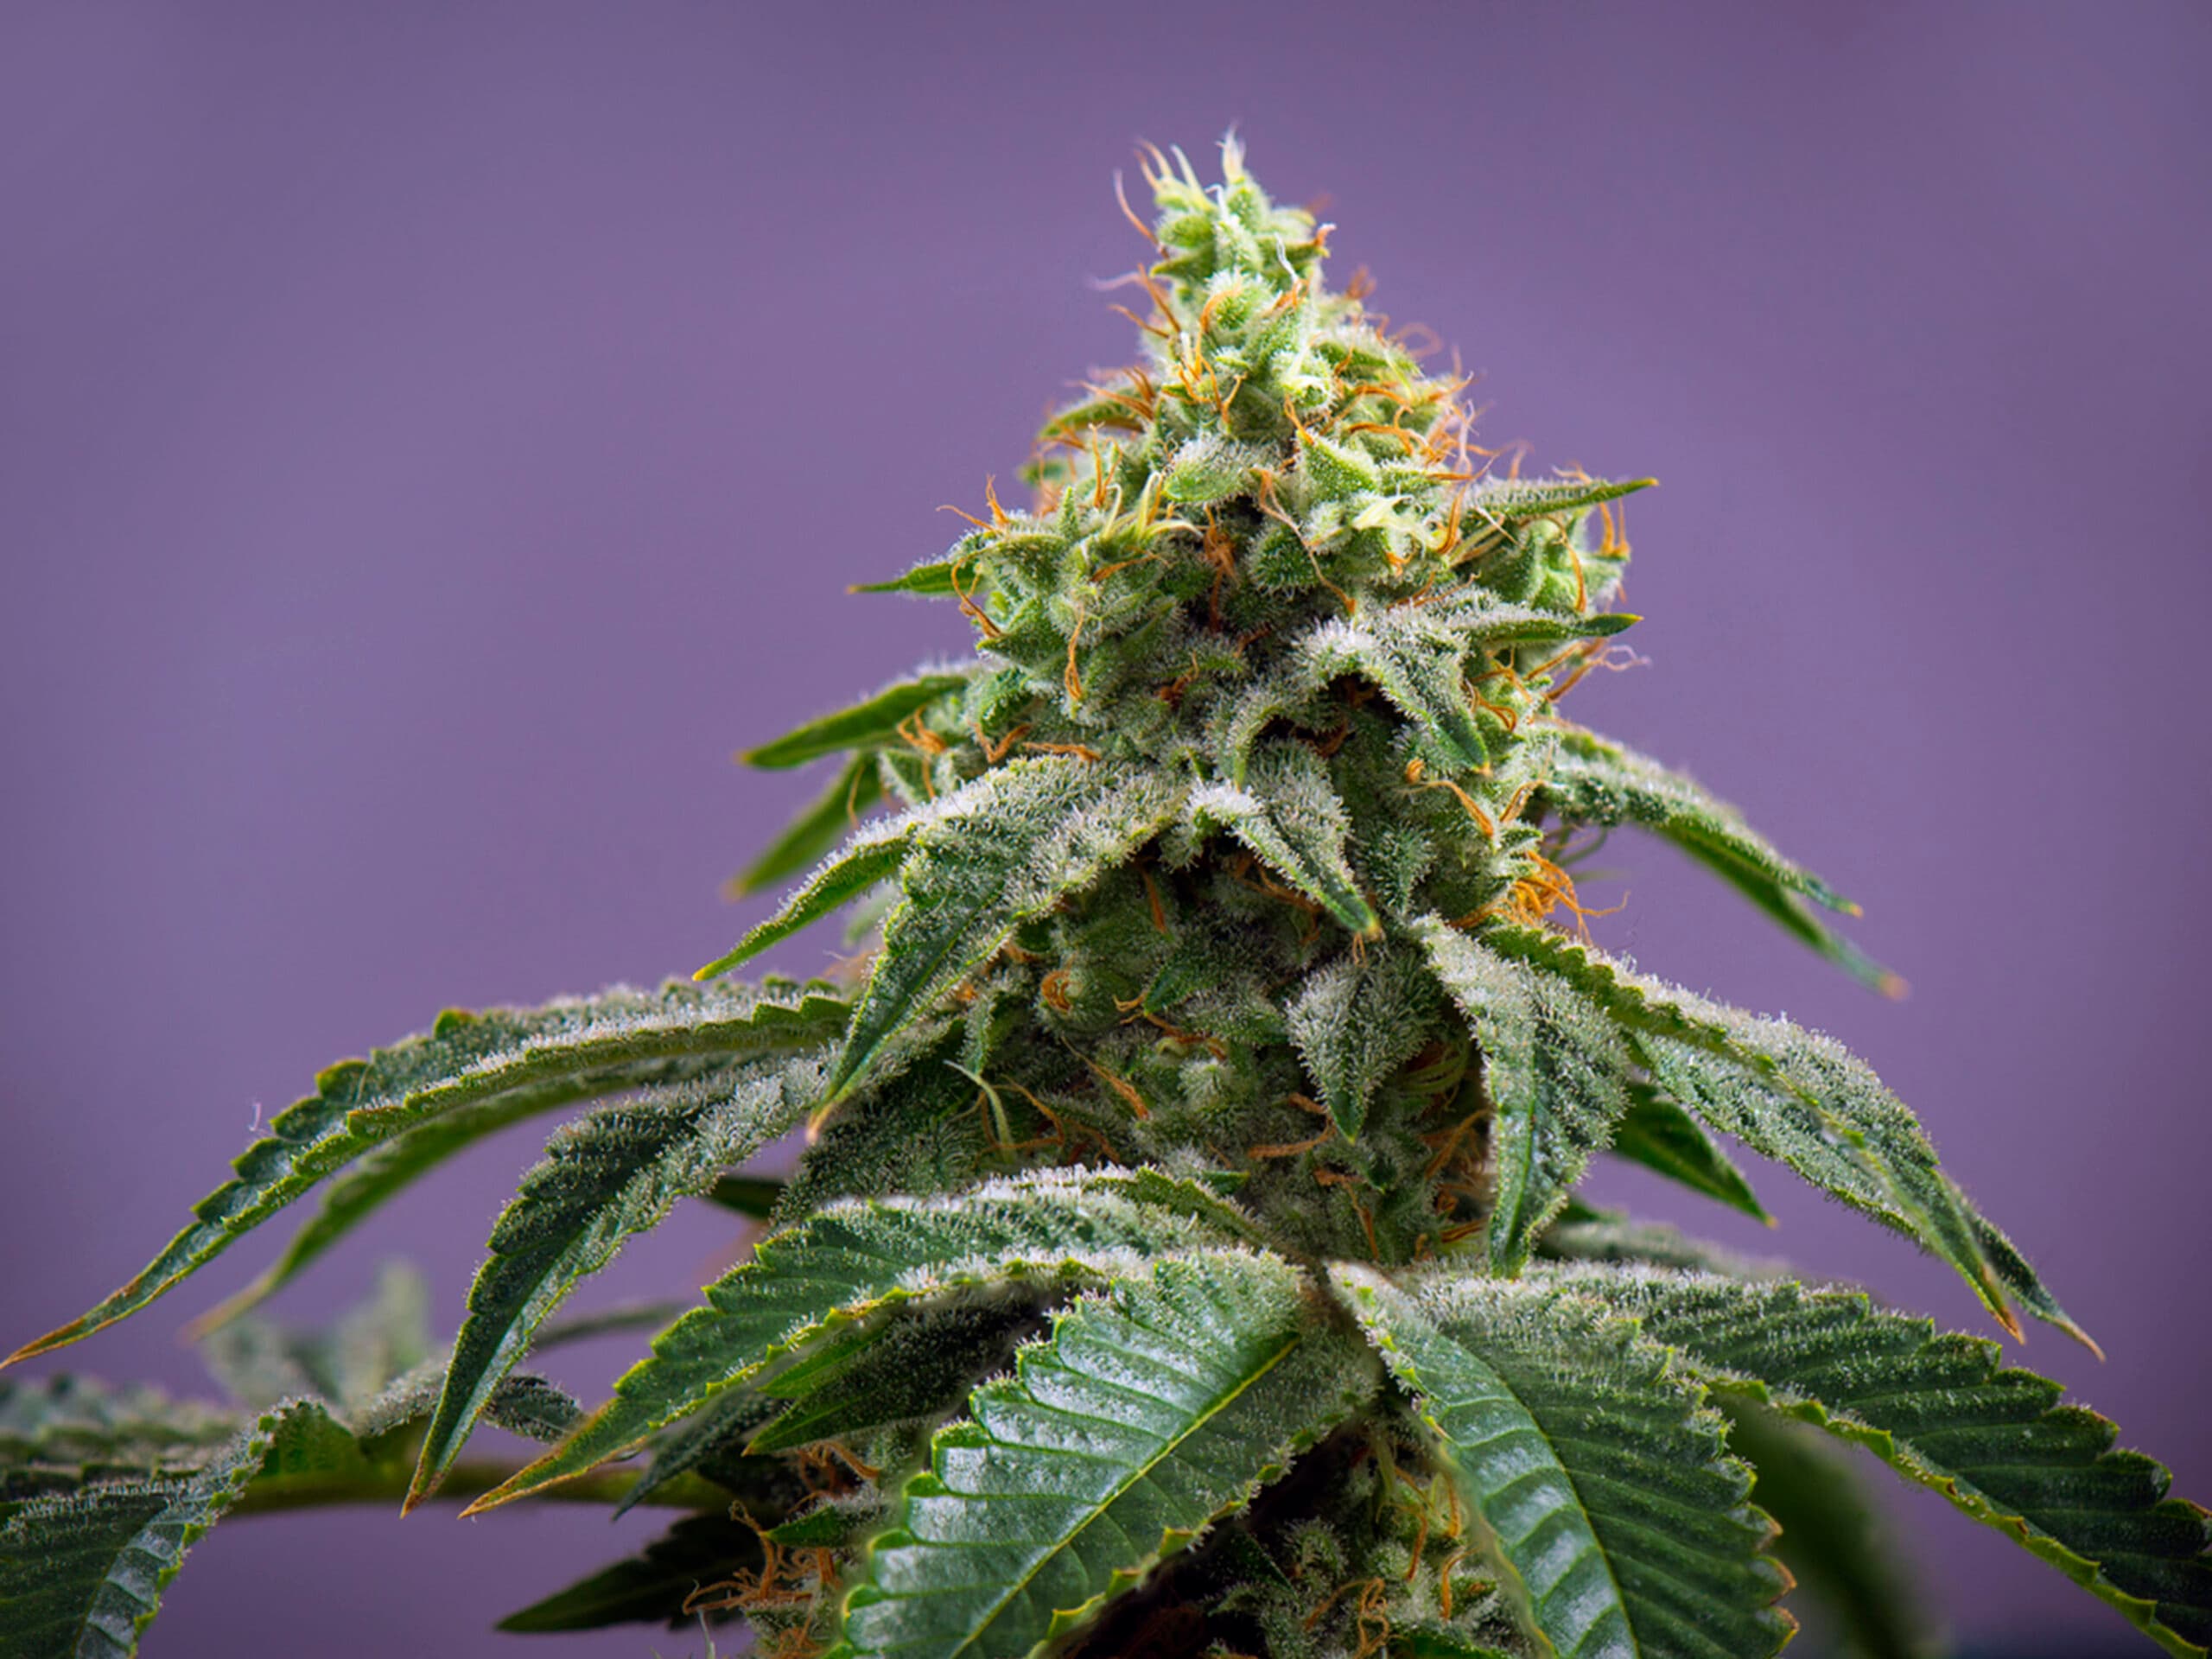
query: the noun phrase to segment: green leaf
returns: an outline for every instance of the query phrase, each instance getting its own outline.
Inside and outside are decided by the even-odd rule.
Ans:
[[[841,1203],[758,1244],[753,1259],[706,1287],[706,1306],[690,1312],[654,1340],[652,1353],[619,1380],[614,1395],[571,1439],[473,1507],[482,1510],[588,1471],[830,1330],[893,1308],[969,1287],[1022,1281],[1096,1281],[1141,1268],[1158,1255],[1223,1247],[1224,1233],[1160,1205],[1133,1201],[1115,1179],[1041,1173],[988,1183],[950,1198],[896,1198]]]
[[[1523,1659],[1521,1656],[1486,1644],[1478,1643],[1443,1631],[1414,1629],[1401,1636],[1394,1633],[1388,1650],[1390,1659]]]
[[[1703,1404],[1703,1389],[1674,1374],[1667,1351],[1598,1300],[1542,1281],[1433,1281],[1417,1299],[1368,1269],[1338,1263],[1333,1276],[1438,1439],[1439,1450],[1476,1517],[1506,1594],[1529,1631],[1561,1659],[1743,1659],[1777,1651],[1795,1624],[1770,1605],[1786,1585],[1784,1574],[1759,1552],[1773,1529],[1746,1501],[1749,1471],[1725,1455],[1719,1417]]]
[[[842,1440],[889,1425],[945,1415],[958,1405],[979,1377],[1003,1368],[1020,1333],[1028,1328],[1035,1317],[1030,1307],[1018,1302],[1009,1305],[956,1306],[895,1319],[880,1336],[868,1332],[835,1363],[817,1368],[809,1362],[803,1382],[788,1371],[765,1386],[765,1393],[792,1397],[792,1404],[752,1437],[747,1450],[754,1454],[791,1450],[824,1440]]]
[[[1613,638],[1641,622],[1639,614],[1622,612],[1572,613],[1510,603],[1481,584],[1471,584],[1402,607],[1420,616],[1422,629],[1462,641],[1470,649],[1478,646],[1493,650],[1526,646],[1548,646],[1575,640],[1596,640]]]
[[[140,1274],[83,1316],[33,1342],[1,1363],[9,1363],[72,1343],[140,1309],[220,1254],[233,1242],[352,1161],[420,1126],[454,1113],[527,1096],[537,1109],[709,1074],[741,1055],[812,1046],[836,1033],[847,1014],[844,1004],[810,990],[793,1001],[765,998],[748,989],[670,984],[653,993],[620,988],[591,998],[559,1000],[535,1010],[444,1013],[431,1033],[327,1069],[317,1077],[317,1092],[285,1109],[235,1163],[236,1176],[195,1207],[194,1218]],[[305,1256],[292,1254],[256,1287],[256,1297],[270,1290],[365,1214],[363,1199],[379,1202],[454,1147],[409,1161],[403,1173],[325,1213],[318,1237]],[[226,1314],[243,1311],[243,1297],[226,1306]]]
[[[0,1648],[13,1659],[130,1659],[190,1548],[218,1521],[266,1465],[275,1474],[322,1466],[351,1450],[353,1441],[316,1404],[296,1402],[261,1416],[190,1474],[168,1478],[112,1480],[30,1500],[15,1510],[0,1526]]]
[[[1612,741],[1573,727],[1563,728],[1544,789],[1544,798],[1565,823],[1599,826],[1630,823],[1650,828],[1735,886],[1786,930],[1869,986],[1891,995],[1901,993],[1904,982],[1815,918],[1803,900],[1855,917],[1859,909],[1813,874],[1789,860],[1746,823],[1736,808],[1712,796],[1694,780]]]
[[[1548,480],[1490,479],[1478,483],[1467,493],[1468,507],[1486,521],[1504,524],[1522,523],[1535,518],[1581,512],[1605,502],[1622,498],[1655,486],[1657,480],[1649,478],[1620,480],[1570,478]]]
[[[1433,915],[1415,921],[1413,930],[1440,982],[1464,1013],[1481,1049],[1484,1087],[1492,1109],[1491,1142],[1495,1192],[1487,1232],[1491,1261],[1500,1272],[1518,1271],[1535,1237],[1559,1212],[1595,1150],[1606,1146],[1630,1107],[1635,1059],[1607,1013],[1567,981],[1495,952]]]
[[[1297,1272],[1281,1261],[1237,1253],[1160,1264],[1147,1280],[1122,1284],[1060,1314],[1049,1342],[1023,1350],[1014,1377],[977,1389],[967,1419],[938,1433],[930,1469],[906,1484],[890,1529],[873,1541],[846,1603],[840,1656],[896,1653],[912,1659],[1017,1659],[1077,1629],[1222,1515],[1240,1506],[1372,1391],[1371,1360],[1310,1316]]]
[[[183,1555],[227,1509],[257,1465],[258,1459],[246,1452],[186,1479],[102,1484],[79,1494],[34,1500],[0,1526],[0,1643],[15,1659],[121,1659],[136,1653],[139,1635],[157,1612],[162,1594],[181,1567]]]
[[[727,1389],[703,1410],[654,1440],[651,1465],[617,1502],[611,1514],[618,1518],[683,1475],[695,1474],[739,1493],[749,1509],[765,1475],[780,1474],[785,1465],[773,1457],[750,1457],[745,1450],[751,1435],[776,1413],[778,1404],[748,1386]]]
[[[717,1178],[703,1196],[716,1205],[753,1220],[766,1220],[774,1212],[785,1191],[785,1184],[778,1180],[752,1176],[728,1175]]]
[[[402,1454],[411,1466],[411,1448],[397,1446],[392,1438],[431,1417],[442,1391],[448,1361],[442,1354],[430,1357],[391,1382],[375,1396],[350,1408],[343,1418],[345,1427],[372,1461]],[[490,1391],[481,1413],[484,1419],[512,1433],[545,1443],[559,1439],[583,1415],[574,1399],[544,1378],[533,1373],[510,1372]]]
[[[26,1497],[118,1481],[178,1480],[198,1474],[232,1443],[255,1412],[266,1411],[278,1425],[255,1491],[258,1503],[267,1484],[309,1483],[327,1501],[386,1495],[395,1485],[399,1460],[413,1461],[401,1433],[430,1415],[446,1370],[444,1357],[424,1359],[395,1377],[388,1370],[418,1345],[411,1329],[394,1341],[385,1323],[414,1324],[411,1286],[404,1296],[386,1293],[344,1318],[329,1332],[277,1331],[258,1320],[244,1320],[220,1333],[227,1350],[217,1369],[245,1395],[246,1413],[169,1399],[149,1389],[115,1394],[88,1380],[64,1376],[29,1383],[0,1383],[0,1507]],[[557,1440],[582,1416],[574,1402],[540,1376],[511,1373],[492,1391],[483,1414],[503,1428],[541,1440]],[[297,1391],[283,1398],[268,1397],[279,1386]]]
[[[1243,785],[1209,783],[1191,792],[1185,807],[1199,836],[1216,825],[1225,827],[1271,870],[1353,934],[1369,940],[1381,937],[1380,921],[1357,885],[1344,853],[1351,830],[1347,811],[1335,793],[1325,763],[1303,744],[1287,741],[1262,745]]]
[[[348,1411],[375,1397],[395,1379],[422,1363],[432,1350],[428,1287],[410,1268],[393,1262],[380,1271],[373,1295],[344,1314],[328,1329],[299,1331],[249,1317],[223,1325],[200,1344],[201,1357],[229,1395],[245,1408],[262,1410],[293,1396],[312,1395]]]
[[[1452,772],[1483,768],[1491,756],[1466,694],[1465,677],[1467,654],[1479,647],[1540,644],[1611,637],[1638,620],[1624,613],[1566,614],[1506,603],[1476,588],[1428,602],[1407,604],[1320,623],[1296,643],[1292,657],[1290,689],[1311,691],[1347,674],[1370,680],[1414,727],[1426,757]],[[1233,775],[1241,776],[1241,756],[1232,753]]]
[[[950,558],[921,563],[899,576],[885,582],[854,585],[848,591],[857,594],[904,593],[928,597],[955,596],[958,591],[953,576],[958,562]]]
[[[1002,1163],[993,1156],[984,1115],[975,1109],[979,1091],[974,1083],[944,1058],[955,1045],[944,1041],[917,1061],[869,1083],[864,1109],[831,1113],[826,1122],[810,1126],[807,1145],[770,1218],[778,1227],[810,1216],[836,1199],[953,1191],[983,1173],[1003,1173]]]
[[[911,813],[862,827],[793,891],[774,914],[748,931],[729,952],[695,971],[695,981],[712,980],[830,914],[893,876],[906,857],[913,834],[922,820],[920,815]]]
[[[129,1476],[175,1476],[191,1472],[238,1432],[238,1414],[196,1402],[174,1400],[150,1387],[111,1390],[92,1379],[61,1374],[41,1379],[0,1381],[0,1505],[43,1492],[69,1491],[99,1479]]]
[[[1430,1039],[1436,998],[1427,975],[1417,970],[1410,952],[1384,949],[1348,951],[1310,974],[1285,1014],[1289,1034],[1323,1104],[1345,1140],[1357,1140],[1376,1090]]]
[[[775,842],[728,885],[733,895],[748,895],[790,879],[826,855],[842,834],[858,828],[861,818],[883,796],[880,771],[871,752],[854,755]]]
[[[2031,1312],[2078,1337],[2082,1336],[2009,1242],[1980,1215],[1938,1166],[1935,1151],[1910,1111],[1860,1062],[1832,1040],[1783,1020],[1758,1018],[1633,973],[1591,948],[1548,931],[1498,925],[1484,933],[1484,945],[1569,983],[1633,1037],[1638,1057],[1657,1088],[1754,1151],[1788,1165],[1812,1183],[1905,1235],[1951,1263],[2005,1328],[2018,1333],[2007,1293]]]
[[[684,1605],[693,1594],[741,1571],[757,1569],[761,1554],[757,1535],[741,1522],[717,1514],[686,1516],[635,1556],[619,1561],[498,1622],[497,1630],[518,1633],[543,1633],[601,1629],[628,1623],[664,1623],[673,1628],[695,1627],[700,1615],[685,1613]],[[709,1618],[735,1617],[727,1610]]]
[[[1786,1270],[1780,1262],[1743,1256],[1662,1224],[1639,1223],[1619,1212],[1592,1210],[1572,1201],[1561,1216],[1537,1241],[1536,1255],[1549,1260],[1574,1262],[1627,1263],[1697,1270],[1745,1279],[1773,1278]]]
[[[1610,1150],[1770,1226],[1776,1224],[1733,1162],[1698,1122],[1676,1103],[1646,1084],[1631,1086],[1630,1109],[1615,1130]]]
[[[2023,1370],[2004,1368],[1994,1344],[1936,1331],[1931,1322],[1885,1312],[1856,1291],[1651,1273],[1599,1273],[1564,1269],[1557,1282],[1604,1295],[1724,1394],[1763,1406],[1868,1449],[1906,1478],[1936,1491],[1965,1513],[2005,1533],[2116,1609],[2172,1655],[2201,1655],[2212,1642],[2212,1517],[2196,1505],[2168,1497],[2168,1471],[2144,1455],[2113,1448],[2114,1425],[2088,1409],[2060,1403],[2061,1385]]]
[[[888,1042],[999,947],[1017,924],[1042,913],[1058,899],[1084,888],[1145,842],[1172,818],[1180,800],[1180,785],[1154,769],[1050,756],[1012,761],[994,768],[931,806],[912,815],[912,851],[900,874],[904,899],[885,923],[882,946],[830,1080],[829,1100],[842,1099],[866,1076]]]
[[[731,1086],[687,1085],[600,1110],[561,1131],[548,1146],[546,1159],[528,1174],[493,1231],[489,1257],[473,1284],[439,1405],[424,1440],[408,1507],[426,1497],[457,1457],[493,1389],[528,1350],[532,1332],[579,1282],[609,1262],[626,1237],[657,1224],[679,1198],[705,1191],[724,1166],[739,1163],[804,1120],[815,1103],[823,1060],[761,1061]]]
[[[1715,1401],[1729,1421],[1729,1448],[1754,1466],[1751,1498],[1782,1529],[1774,1548],[1802,1592],[1817,1604],[1847,1659],[1935,1659],[1936,1649],[1913,1577],[1890,1542],[1888,1520],[1872,1505],[1845,1453],[1814,1431],[1746,1401],[1721,1397]]]
[[[855,748],[874,748],[898,740],[897,728],[917,711],[968,684],[969,673],[929,673],[892,684],[861,703],[810,722],[773,741],[745,753],[741,757],[747,765],[767,769],[790,768],[831,753]]]
[[[1394,611],[1353,620],[1330,620],[1300,640],[1297,662],[1303,682],[1317,687],[1348,673],[1370,680],[1414,728],[1425,754],[1450,771],[1478,770],[1489,762],[1489,750],[1475,720],[1464,685],[1466,642],[1427,626],[1427,619],[1413,611]]]

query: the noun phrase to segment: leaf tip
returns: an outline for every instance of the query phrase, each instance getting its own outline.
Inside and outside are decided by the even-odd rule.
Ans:
[[[19,1348],[0,1361],[1,1370],[19,1362],[38,1357],[73,1342],[86,1333],[79,1321],[55,1329]]]
[[[743,959],[741,953],[734,950],[695,970],[690,976],[694,982],[702,983],[707,982],[730,970]]]
[[[1902,975],[1885,969],[1879,973],[1874,982],[1874,988],[1879,995],[1891,1001],[1901,1001],[1909,996],[1910,988],[1909,982]],[[1855,908],[1852,913],[1857,913]]]
[[[2100,1363],[2107,1363],[2107,1357],[2099,1343],[2070,1317],[2062,1317],[2051,1322],[2063,1333],[2087,1349]]]

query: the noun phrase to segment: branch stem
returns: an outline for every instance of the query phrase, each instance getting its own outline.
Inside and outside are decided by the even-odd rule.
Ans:
[[[398,1503],[407,1496],[411,1467],[399,1466],[361,1477],[292,1476],[257,1480],[230,1510],[233,1516],[347,1504]],[[557,1503],[613,1504],[640,1478],[635,1471],[602,1470],[532,1493],[533,1499]],[[518,1466],[487,1459],[456,1463],[447,1474],[432,1501],[467,1502],[498,1487],[517,1472]],[[645,1505],[700,1510],[723,1509],[730,1495],[709,1482],[688,1475],[666,1482],[639,1501]]]

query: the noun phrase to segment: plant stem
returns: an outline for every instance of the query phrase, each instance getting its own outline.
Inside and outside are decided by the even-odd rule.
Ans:
[[[411,1468],[398,1465],[362,1476],[291,1476],[256,1481],[229,1511],[240,1516],[325,1506],[387,1503],[397,1505],[406,1497]],[[531,1493],[531,1501],[610,1504],[620,1498],[639,1478],[634,1471],[600,1471]],[[435,1493],[435,1501],[466,1502],[497,1488],[517,1471],[517,1465],[487,1460],[459,1462],[451,1469]],[[665,1482],[640,1501],[645,1505],[702,1510],[726,1508],[729,1495],[707,1481],[689,1476]]]

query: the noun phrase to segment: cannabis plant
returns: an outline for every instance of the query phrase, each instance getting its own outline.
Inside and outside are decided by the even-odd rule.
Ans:
[[[1841,1643],[1871,1656],[1919,1652],[1923,1634],[1837,1448],[1858,1448],[2049,1561],[2173,1655],[2212,1643],[2206,1512],[2166,1497],[2166,1472],[1991,1344],[1584,1205],[1576,1187],[1604,1150],[1753,1217],[1764,1213],[1732,1154],[1769,1160],[1951,1264],[2006,1332],[2023,1313],[2082,1335],[2012,1242],[1954,1183],[1906,1107],[1834,1042],[1672,988],[1592,944],[1575,872],[1608,830],[1630,824],[1675,844],[1839,967],[1879,989],[1891,982],[1820,916],[1852,907],[1688,778],[1571,721],[1566,694],[1620,653],[1624,481],[1518,475],[1475,443],[1461,391],[1323,271],[1328,227],[1265,196],[1230,144],[1217,186],[1154,154],[1141,363],[1100,376],[1043,429],[1020,512],[994,493],[949,552],[880,586],[957,605],[978,646],[751,753],[771,769],[836,759],[818,799],[740,880],[748,891],[804,874],[777,913],[690,982],[438,1020],[427,1033],[324,1072],[138,1278],[16,1357],[48,1353],[136,1313],[311,1192],[321,1201],[273,1268],[200,1322],[234,1409],[54,1377],[0,1395],[0,1642],[12,1656],[128,1654],[189,1544],[224,1512],[370,1498],[657,1503],[689,1512],[644,1553],[510,1618],[520,1630],[743,1616],[772,1656],[1274,1656],[1291,1659],[1765,1656],[1795,1628],[1777,1599],[1801,1580]],[[323,1334],[286,1332],[249,1313],[397,1192],[488,1135],[580,1103],[499,1219],[451,1344],[432,1344],[409,1279]],[[766,1234],[690,1308],[554,1317],[574,1287],[687,1196],[758,1219]],[[651,1349],[587,1412],[530,1367],[555,1342],[650,1321]],[[734,983],[729,969],[842,909],[867,951],[830,981]],[[527,1463],[467,1452],[485,1421],[543,1443]],[[782,1184],[738,1168],[798,1129],[805,1146]]]

